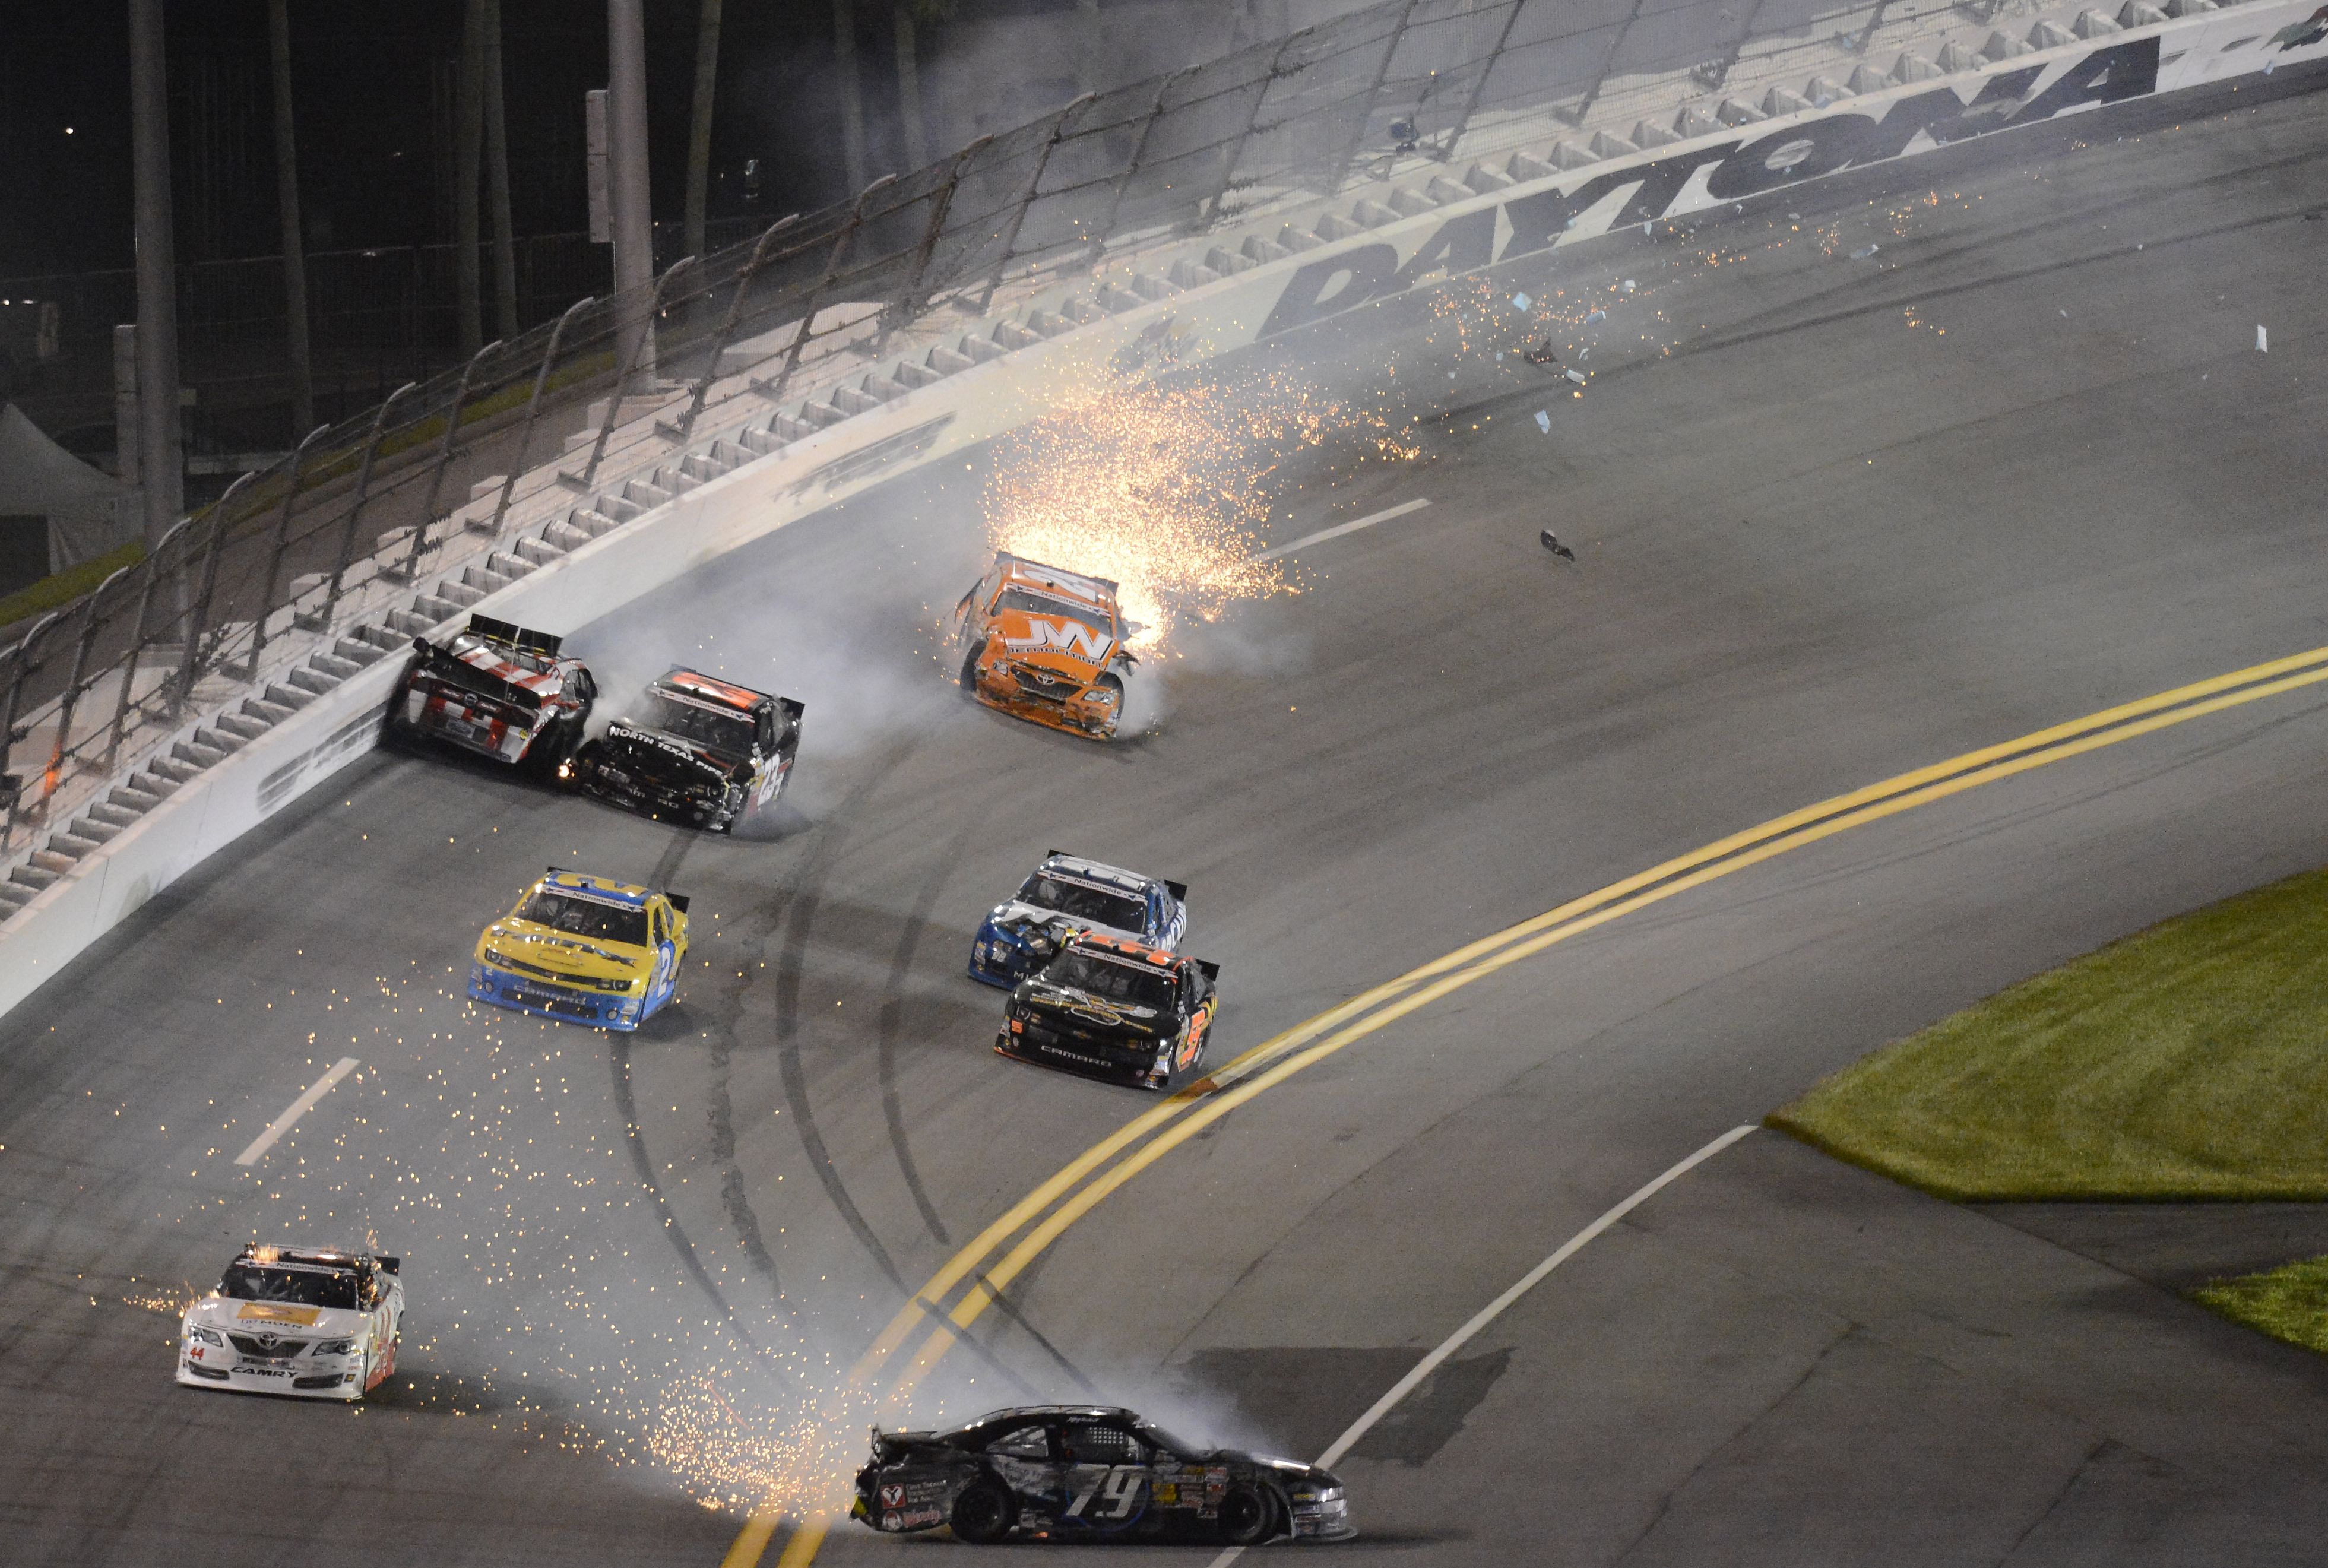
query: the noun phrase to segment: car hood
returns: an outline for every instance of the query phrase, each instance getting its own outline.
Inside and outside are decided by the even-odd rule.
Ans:
[[[352,1336],[367,1327],[368,1315],[361,1310],[315,1308],[286,1303],[251,1301],[212,1296],[195,1300],[183,1313],[186,1323],[248,1335],[276,1334],[286,1339],[328,1338]]]
[[[655,955],[650,948],[578,937],[534,922],[505,917],[487,928],[479,942],[479,957],[489,945],[521,962],[559,972],[591,978],[626,977],[652,965]]]
[[[1028,978],[1016,988],[1016,1000],[1039,1012],[1058,1015],[1084,1028],[1103,1033],[1144,1038],[1157,1036],[1168,1027],[1167,1016],[1155,1009],[1094,996],[1079,989],[1056,984],[1038,978]]]
[[[1293,1460],[1233,1450],[1224,1450],[1208,1456],[1208,1462],[1237,1462],[1271,1469],[1285,1483],[1302,1482],[1319,1488],[1337,1487],[1344,1485],[1338,1476],[1321,1468]]]
[[[603,759],[639,772],[660,784],[674,787],[717,785],[731,782],[748,770],[748,763],[667,733],[617,720],[607,729]]]

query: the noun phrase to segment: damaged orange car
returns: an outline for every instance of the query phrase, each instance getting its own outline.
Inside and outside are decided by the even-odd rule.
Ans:
[[[999,551],[992,570],[964,596],[954,610],[962,687],[987,706],[1051,728],[1103,739],[1115,737],[1125,703],[1127,677],[1136,661],[1123,643],[1140,629],[1119,615],[1116,583],[1035,563]]]

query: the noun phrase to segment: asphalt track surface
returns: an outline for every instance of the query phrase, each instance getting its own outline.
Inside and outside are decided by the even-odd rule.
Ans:
[[[929,627],[978,568],[977,469],[914,478],[784,530],[573,638],[618,690],[683,657],[808,700],[803,761],[777,831],[732,841],[672,831],[442,760],[380,755],[178,886],[0,1026],[0,1557],[29,1563],[718,1563],[740,1521],[695,1503],[642,1434],[781,1429],[980,1228],[1154,1099],[1002,1061],[988,1049],[1001,999],[960,972],[979,916],[1053,844],[1187,880],[1194,952],[1223,964],[1219,1063],[1455,947],[1806,804],[2145,696],[2321,645],[2319,254],[2328,119],[2286,88],[2108,118],[2108,135],[1965,147],[1497,278],[1536,293],[1639,283],[1598,329],[1581,399],[1416,300],[1375,307],[1302,343],[1312,367],[1397,368],[1427,420],[1414,462],[1319,460],[1274,543],[1422,495],[1431,505],[1302,553],[1302,594],[1246,606],[1178,645],[1156,733],[1103,749],[967,707],[942,679]],[[1276,1451],[1312,1455],[1468,1316],[1644,1180],[1873,1047],[2104,940],[2323,859],[2328,687],[2297,686],[1943,796],[1693,886],[1472,981],[1208,1122],[1042,1251],[920,1387],[927,1420],[1027,1399],[1102,1397]],[[2312,1561],[2320,1535],[2328,1372],[2101,1262],[1755,1134],[1658,1194],[1473,1340],[1344,1461],[1363,1538],[1319,1556],[1459,1563]],[[401,1376],[361,1410],[182,1391],[168,1382],[175,1298],[246,1239],[366,1236],[403,1255],[413,1313]],[[546,861],[656,880],[692,895],[698,942],[679,1009],[632,1039],[471,1010],[454,998],[473,936]],[[249,1170],[232,1158],[341,1056],[362,1064]],[[818,1561],[884,1562],[935,1548],[840,1525]]]

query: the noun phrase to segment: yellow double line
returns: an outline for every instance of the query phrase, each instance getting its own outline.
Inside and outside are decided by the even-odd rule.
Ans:
[[[1873,822],[1960,793],[2227,709],[2328,681],[2328,646],[2187,685],[1932,765],[1780,816],[1635,874],[1449,953],[1271,1038],[1146,1112],[1084,1152],[1002,1215],[944,1264],[896,1315],[851,1371],[851,1384],[863,1388],[927,1327],[911,1359],[892,1384],[893,1397],[909,1392],[1029,1264],[1084,1215],[1182,1142],[1274,1085],[1451,992],[1565,940],[1683,892]],[[727,1557],[727,1568],[747,1568],[757,1561],[778,1521],[765,1509],[750,1521]],[[812,1519],[789,1540],[779,1568],[799,1568],[812,1558],[825,1533],[821,1523]]]

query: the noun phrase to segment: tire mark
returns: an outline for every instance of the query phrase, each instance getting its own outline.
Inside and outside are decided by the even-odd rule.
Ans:
[[[896,1047],[902,1022],[905,980],[935,902],[964,844],[973,836],[976,824],[965,824],[948,844],[906,920],[895,952],[886,988],[887,995],[878,1018],[878,1074],[890,1139],[902,1176],[929,1233],[940,1244],[950,1247],[954,1244],[927,1192],[912,1155],[895,1077]]]

